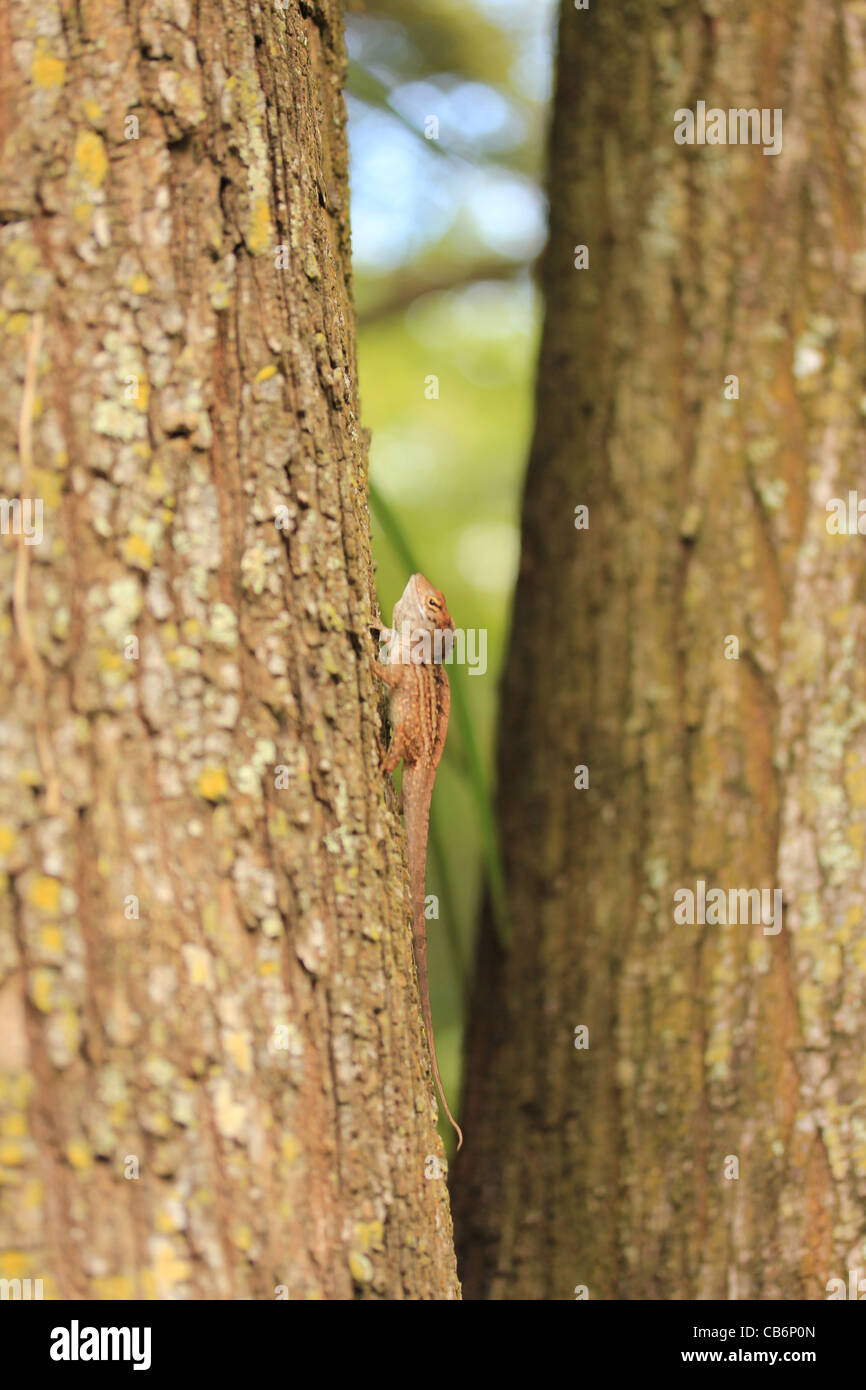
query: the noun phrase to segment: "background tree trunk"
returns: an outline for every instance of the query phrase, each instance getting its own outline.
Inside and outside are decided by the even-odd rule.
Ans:
[[[2,257],[0,435],[5,496],[44,500],[42,545],[11,535],[2,541],[0,900],[0,1277],[43,1277],[46,1297],[241,1297],[443,1297],[457,1294],[446,1189],[434,1157],[441,1152],[414,979],[399,826],[385,799],[376,746],[376,699],[369,668],[372,587],[363,438],[358,424],[349,246],[341,7],[331,0],[271,5],[52,3],[32,9],[0,2]]]
[[[552,233],[542,272],[548,307],[540,364],[537,428],[525,496],[523,549],[501,728],[499,799],[515,935],[506,961],[482,932],[463,1123],[468,1136],[454,1201],[468,1297],[569,1298],[580,1284],[595,1298],[824,1298],[826,1281],[864,1263],[866,1171],[863,848],[866,835],[866,576],[862,538],[828,534],[826,502],[864,484],[864,239],[866,29],[860,6],[631,3],[579,11],[563,0],[551,168]],[[674,891],[701,880],[726,888],[782,888],[785,926],[777,936],[757,926],[674,926]],[[674,111],[707,106],[783,108],[784,151],[674,144]],[[576,505],[589,505],[589,531],[573,529]],[[574,789],[575,765],[589,765],[589,790]],[[572,268],[579,243],[589,246],[589,270]],[[575,1049],[575,1026],[588,1025],[590,1050]],[[725,377],[739,375],[739,399],[725,399]],[[724,659],[727,635],[739,638],[739,660]],[[725,1179],[727,1155],[739,1158],[739,1180]]]

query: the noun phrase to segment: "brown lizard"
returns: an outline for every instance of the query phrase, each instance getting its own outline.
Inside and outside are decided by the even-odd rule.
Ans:
[[[423,1015],[434,1077],[441,1103],[458,1139],[457,1148],[462,1147],[463,1135],[448,1106],[438,1069],[428,985],[425,904],[426,856],[432,791],[447,732],[450,704],[450,686],[441,660],[450,653],[454,625],[443,596],[422,574],[413,574],[393,611],[391,629],[381,629],[382,638],[388,638],[389,665],[373,662],[375,674],[389,687],[392,739],[382,763],[384,772],[391,774],[403,758],[402,795],[407,838],[414,952]]]

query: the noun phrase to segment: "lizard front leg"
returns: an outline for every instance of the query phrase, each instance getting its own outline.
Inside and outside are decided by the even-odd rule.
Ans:
[[[401,759],[406,759],[408,752],[408,748],[404,730],[398,725],[394,730],[391,742],[382,759],[382,771],[390,775],[395,771]]]
[[[380,744],[381,769],[388,775],[393,774],[401,760],[407,756],[408,750],[407,730],[399,720],[393,724],[391,742],[387,750],[383,749]],[[399,666],[384,665],[375,660],[370,660],[374,675],[393,691],[402,684],[403,672]]]
[[[384,665],[375,658],[371,658],[370,663],[373,674],[387,686],[390,688],[395,688],[400,684],[401,678],[401,672],[396,666],[390,665]]]

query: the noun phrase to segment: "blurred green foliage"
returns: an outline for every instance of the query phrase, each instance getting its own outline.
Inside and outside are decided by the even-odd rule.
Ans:
[[[434,797],[434,851],[428,871],[428,891],[439,895],[441,919],[428,924],[431,990],[442,1079],[453,1102],[457,1098],[463,985],[457,974],[470,955],[482,884],[485,847],[483,800],[490,793],[498,682],[518,555],[520,492],[532,425],[532,388],[541,308],[528,270],[543,242],[546,215],[540,180],[552,57],[553,0],[370,0],[348,16],[352,212],[362,417],[372,432],[373,538],[380,606],[385,620],[405,583],[410,559],[445,593],[457,627],[487,630],[487,670],[483,676],[451,667],[455,696],[448,742]]]

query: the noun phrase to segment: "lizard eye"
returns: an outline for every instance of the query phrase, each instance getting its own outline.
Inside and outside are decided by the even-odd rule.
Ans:
[[[437,610],[441,608],[441,602],[436,598],[432,596],[428,598],[428,604],[431,609]]]

